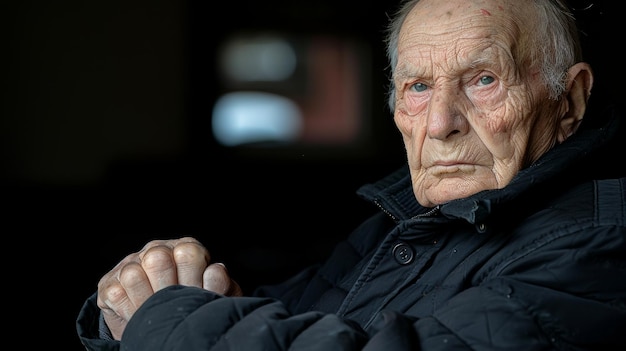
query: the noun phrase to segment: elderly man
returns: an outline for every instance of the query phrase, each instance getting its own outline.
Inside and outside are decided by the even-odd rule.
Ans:
[[[612,350],[624,345],[626,329],[626,179],[594,179],[594,169],[585,168],[614,129],[614,111],[608,110],[607,125],[597,129],[583,127],[594,76],[590,66],[582,60],[576,25],[565,3],[557,0],[412,0],[403,2],[390,23],[387,40],[391,72],[389,103],[406,148],[407,165],[384,179],[360,188],[358,194],[381,210],[359,226],[324,263],[305,270],[282,284],[259,287],[252,296],[245,296],[224,265],[212,261],[208,250],[194,237],[153,241],[123,260],[100,280],[97,292],[86,301],[77,321],[78,334],[88,350],[541,350],[553,349]]]

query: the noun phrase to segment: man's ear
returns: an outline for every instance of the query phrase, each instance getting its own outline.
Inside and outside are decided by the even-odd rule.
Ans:
[[[565,97],[567,101],[565,103],[565,111],[561,119],[557,142],[561,143],[575,132],[578,128],[584,116],[593,84],[593,73],[589,64],[583,62],[579,62],[568,69],[568,77]]]

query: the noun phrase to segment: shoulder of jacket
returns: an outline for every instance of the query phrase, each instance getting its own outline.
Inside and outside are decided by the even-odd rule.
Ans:
[[[623,226],[626,222],[626,178],[611,178],[609,179],[599,179],[579,184],[562,195],[553,202],[554,208],[570,212],[574,215],[579,216],[586,216],[599,224],[617,224]]]

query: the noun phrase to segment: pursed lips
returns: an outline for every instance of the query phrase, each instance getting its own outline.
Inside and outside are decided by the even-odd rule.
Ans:
[[[427,167],[431,172],[438,173],[451,173],[462,172],[475,169],[477,165],[473,163],[470,163],[466,161],[452,160],[438,160],[431,165]]]

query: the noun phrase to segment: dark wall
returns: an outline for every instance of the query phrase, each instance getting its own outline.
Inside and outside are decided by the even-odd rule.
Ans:
[[[402,162],[403,151],[383,104],[383,54],[379,37],[385,7],[372,1],[355,1],[338,7],[331,1],[292,2],[288,1],[244,2],[217,5],[210,2],[166,0],[105,1],[17,1],[4,12],[7,39],[3,49],[4,69],[0,153],[2,198],[9,208],[3,212],[2,230],[5,243],[6,285],[18,296],[29,296],[14,303],[15,328],[40,337],[26,342],[34,349],[53,344],[65,349],[82,349],[73,325],[82,302],[95,291],[98,279],[125,255],[139,249],[147,240],[192,235],[201,238],[217,259],[225,262],[246,290],[261,282],[279,281],[306,264],[320,258],[371,209],[358,201],[353,193],[362,182],[374,180]],[[314,158],[287,156],[265,158],[245,157],[216,146],[210,136],[209,114],[216,90],[213,53],[220,38],[232,30],[243,27],[284,29],[306,33],[318,31],[358,37],[373,46],[372,99],[366,102],[376,122],[371,154],[344,157]]]
[[[6,285],[12,296],[29,296],[15,303],[16,328],[33,335],[43,334],[41,347],[54,343],[64,349],[82,349],[75,334],[74,321],[81,304],[96,288],[97,280],[127,253],[140,249],[147,240],[192,235],[201,239],[217,258],[226,263],[246,290],[261,282],[276,282],[328,253],[333,243],[342,238],[373,209],[359,201],[353,193],[360,184],[375,180],[403,163],[403,150],[384,103],[385,66],[382,37],[386,14],[395,4],[372,1],[232,1],[219,5],[206,1],[147,0],[113,1],[19,1],[5,10],[4,82],[0,131],[2,147],[1,164],[2,199],[8,209],[3,212]],[[375,134],[364,154],[310,159],[294,156],[259,158],[244,156],[217,146],[210,137],[208,115],[217,90],[212,55],[220,38],[234,28],[258,28],[262,27],[307,33],[315,31],[362,38],[372,47],[372,100],[367,103],[373,117]],[[604,38],[620,38],[611,16],[617,11],[599,5],[586,14],[592,63],[598,62],[599,100],[620,98],[625,91],[618,76],[617,47]]]

